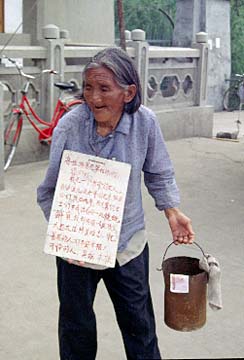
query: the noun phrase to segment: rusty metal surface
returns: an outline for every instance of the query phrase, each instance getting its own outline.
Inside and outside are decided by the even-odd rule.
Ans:
[[[201,328],[206,322],[206,308],[207,286],[207,274],[203,270],[199,269],[199,259],[182,256],[169,258],[163,262],[162,266],[163,270],[165,286],[164,313],[164,320],[166,325],[175,330],[182,331],[192,331]],[[189,275],[189,293],[175,293],[170,291],[170,273]]]

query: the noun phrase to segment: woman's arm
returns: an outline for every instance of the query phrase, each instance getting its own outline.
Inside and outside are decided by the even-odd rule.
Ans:
[[[49,220],[52,204],[54,194],[60,166],[63,151],[65,147],[66,137],[66,133],[61,129],[55,128],[53,133],[50,154],[48,169],[47,170],[44,181],[41,183],[37,189],[37,202],[41,208],[47,221]]]

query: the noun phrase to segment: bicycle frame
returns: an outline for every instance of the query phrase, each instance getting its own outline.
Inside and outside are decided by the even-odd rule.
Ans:
[[[77,99],[70,101],[67,105],[59,98],[55,107],[51,122],[47,122],[40,118],[31,105],[29,101],[27,96],[30,83],[30,79],[35,79],[35,77],[31,75],[25,74],[21,68],[16,61],[8,57],[4,56],[3,57],[9,59],[7,60],[13,63],[17,70],[19,74],[22,78],[26,78],[27,80],[22,91],[21,90],[22,96],[21,101],[17,108],[13,109],[13,113],[19,115],[20,124],[22,127],[23,119],[23,113],[33,127],[39,134],[39,141],[46,140],[51,138],[54,127],[56,126],[59,120],[62,116],[71,106],[82,103]],[[58,74],[55,70],[44,69],[41,73]],[[46,128],[42,130],[31,118],[31,114],[37,122],[42,125],[46,125]]]
[[[52,118],[51,122],[47,122],[40,118],[32,107],[28,99],[26,92],[23,91],[21,101],[19,105],[19,110],[18,108],[13,110],[16,114],[18,111],[23,122],[23,113],[30,123],[39,134],[39,141],[46,140],[51,138],[53,130],[62,116],[68,109],[72,105],[78,104],[81,102],[78,100],[74,100],[68,103],[68,106],[59,98],[56,104]],[[31,119],[31,114],[37,122],[41,124],[46,126],[46,128],[42,129]]]
[[[22,129],[24,118],[26,118],[32,126],[39,134],[39,141],[49,143],[50,145],[53,131],[61,117],[75,105],[81,104],[84,101],[74,98],[67,102],[62,99],[61,95],[56,104],[52,118],[50,122],[45,121],[38,115],[28,99],[28,91],[30,84],[30,79],[35,79],[36,77],[24,73],[20,66],[13,59],[3,56],[13,63],[18,71],[19,75],[27,80],[21,92],[22,95],[20,103],[12,109],[12,116],[10,116],[4,131],[4,170],[6,171],[10,165],[13,159],[20,137]],[[77,88],[74,83],[64,83],[54,83],[59,89],[72,91]],[[44,69],[41,74],[46,73],[53,74],[57,74],[56,70]]]

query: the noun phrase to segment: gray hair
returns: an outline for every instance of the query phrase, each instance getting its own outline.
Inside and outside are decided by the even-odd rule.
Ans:
[[[120,87],[126,88],[130,85],[134,84],[136,87],[136,93],[134,97],[130,102],[126,104],[124,109],[127,113],[131,114],[137,111],[141,104],[141,86],[139,76],[134,64],[132,60],[125,51],[120,48],[116,47],[110,47],[103,50],[99,51],[85,67],[83,71],[83,88],[86,71],[92,68],[97,67],[105,67],[113,72],[115,80]],[[82,91],[82,98],[83,96],[83,89]]]

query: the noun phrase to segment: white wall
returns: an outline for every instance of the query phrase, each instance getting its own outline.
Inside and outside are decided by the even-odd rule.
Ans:
[[[114,0],[39,0],[36,7],[32,10],[32,15],[28,17],[24,13],[24,33],[28,33],[32,34],[32,43],[36,44],[37,40],[42,39],[42,27],[51,24],[57,25],[61,29],[65,29],[69,31],[70,35],[70,40],[74,43],[103,44],[114,44]],[[33,4],[34,0],[23,0],[25,13],[30,9]]]
[[[4,6],[5,18],[5,22],[4,26],[5,30],[5,33],[13,33],[22,22],[22,0],[6,0]],[[18,33],[22,33],[22,25],[17,31]]]

